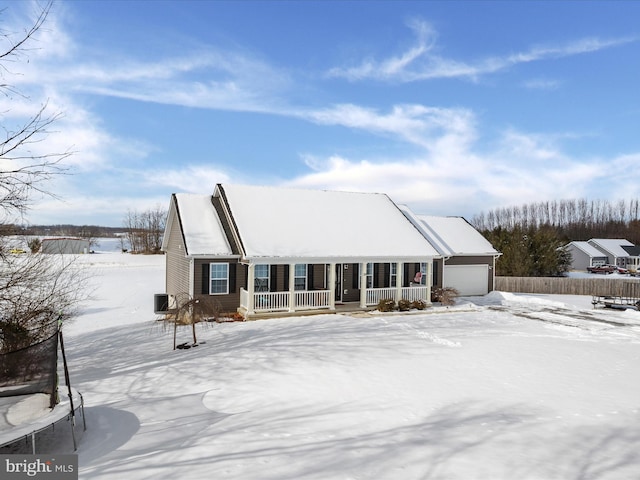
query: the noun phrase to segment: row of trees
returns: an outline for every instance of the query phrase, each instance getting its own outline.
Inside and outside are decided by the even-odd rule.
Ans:
[[[517,227],[522,229],[537,228],[548,226],[555,228],[559,235],[568,240],[586,240],[597,237],[612,238],[625,238],[634,243],[640,243],[640,199],[622,200],[615,201],[579,199],[567,199],[532,203],[516,206],[498,208],[486,213],[482,212],[472,218],[471,222],[479,231],[491,231],[497,228],[510,230]]]
[[[496,274],[511,276],[552,276],[565,274],[570,267],[571,258],[560,248],[571,241],[582,241],[594,238],[624,238],[635,244],[640,244],[640,199],[614,201],[579,199],[569,199],[540,202],[500,208],[474,216],[471,222],[502,254],[496,265]]]
[[[162,244],[162,240],[167,216],[167,211],[159,206],[141,212],[134,210],[129,210],[123,222],[125,232],[125,237],[133,253],[160,253]]]

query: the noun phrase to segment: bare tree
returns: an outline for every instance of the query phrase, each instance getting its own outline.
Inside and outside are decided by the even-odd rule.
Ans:
[[[0,236],[0,348],[4,350],[22,342],[30,342],[37,340],[38,332],[53,322],[72,316],[79,303],[86,298],[85,289],[86,276],[80,271],[73,258],[54,255],[27,254],[18,256],[10,254],[5,239]],[[35,114],[20,125],[8,126],[6,120],[7,112],[0,112],[0,128],[3,133],[0,139],[0,224],[11,223],[12,218],[24,216],[31,205],[34,193],[56,197],[47,188],[47,183],[53,176],[63,174],[66,170],[61,163],[71,152],[36,154],[34,146],[45,139],[53,123],[61,116],[57,113],[48,114],[46,102],[35,109]],[[27,55],[52,8],[52,2],[47,2],[38,12],[32,24],[20,33],[0,33],[0,94],[10,98],[20,96],[22,100],[29,100],[11,85],[10,76],[17,74],[8,67],[15,68]]]
[[[222,309],[221,304],[215,299],[207,297],[192,297],[187,293],[176,294],[175,305],[164,317],[165,323],[173,325],[174,332],[173,341],[173,349],[184,347],[187,344],[177,345],[177,332],[178,326],[191,326],[192,333],[193,345],[197,345],[196,324],[204,322],[217,321],[221,315]]]
[[[123,224],[132,252],[141,253],[159,253],[161,250],[163,234],[167,215],[167,211],[159,206],[140,213],[135,210],[129,210],[126,215]]]

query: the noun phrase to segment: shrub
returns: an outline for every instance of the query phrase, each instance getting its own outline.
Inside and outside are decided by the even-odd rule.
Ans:
[[[455,288],[451,287],[438,287],[433,290],[432,295],[433,300],[439,302],[443,305],[448,306],[455,304],[455,297],[459,295],[459,292]]]
[[[416,300],[411,303],[411,307],[418,310],[425,310],[427,307],[427,302],[423,300]]]
[[[382,299],[378,302],[377,309],[381,312],[390,312],[395,310],[395,301],[392,299]]]
[[[398,303],[398,309],[401,311],[409,311],[412,307],[412,302],[409,300],[405,299],[401,299]]]
[[[31,252],[32,253],[36,253],[40,250],[42,243],[40,239],[36,237],[34,237],[28,241],[28,246]]]

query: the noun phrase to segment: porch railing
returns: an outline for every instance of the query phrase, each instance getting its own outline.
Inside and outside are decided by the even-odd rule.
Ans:
[[[331,290],[318,290],[314,291],[257,292],[253,293],[253,311],[257,312],[278,311],[303,310],[330,308]],[[399,289],[395,287],[387,288],[370,288],[366,290],[366,306],[377,305],[382,299],[392,299],[397,302]],[[400,289],[401,298],[411,301],[422,300],[428,301],[428,290],[426,286],[417,285]],[[240,303],[243,308],[249,310],[249,293],[241,287],[240,294]]]
[[[380,300],[392,299],[397,302],[397,288],[393,287],[389,288],[370,288],[366,290],[366,305],[374,305],[378,304]]]
[[[292,294],[288,291],[282,292],[255,292],[253,295],[254,300],[252,309],[256,312],[279,311],[329,308],[330,306],[330,290],[319,290],[317,291],[297,291],[293,292],[293,305],[291,301]],[[240,304],[244,309],[249,309],[249,293],[241,287],[240,292]]]
[[[398,289],[395,287],[391,287],[387,288],[371,288],[366,290],[366,305],[374,305],[378,304],[380,300],[391,299],[397,302],[399,300],[398,295]],[[428,300],[427,294],[428,290],[426,286],[410,286],[410,287],[401,287],[401,299],[405,299],[410,301],[421,300]]]
[[[328,308],[330,305],[330,290],[319,290],[315,291],[295,291],[295,299],[294,308],[307,309]]]
[[[257,293],[254,293],[254,311],[276,311],[289,310],[290,306],[290,296],[289,292],[261,292]]]
[[[426,286],[420,285],[414,285],[416,286],[404,287],[402,289],[402,298],[408,300],[412,302],[418,300],[429,301],[428,294],[428,290]]]

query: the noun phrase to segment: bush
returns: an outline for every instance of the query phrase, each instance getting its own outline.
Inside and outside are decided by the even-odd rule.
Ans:
[[[377,309],[381,312],[390,312],[395,310],[395,301],[392,299],[382,299],[378,302]]]
[[[451,287],[437,287],[432,292],[432,299],[437,302],[439,302],[443,305],[450,306],[455,304],[455,297],[459,295],[459,292],[455,288]]]
[[[423,300],[416,300],[411,303],[411,307],[418,310],[425,310],[427,307],[427,302]]]
[[[40,239],[36,237],[34,237],[28,241],[28,246],[31,252],[32,253],[36,253],[40,250],[42,243]]]
[[[405,299],[401,299],[398,303],[398,309],[401,311],[409,311],[412,307],[412,302],[409,300]]]

